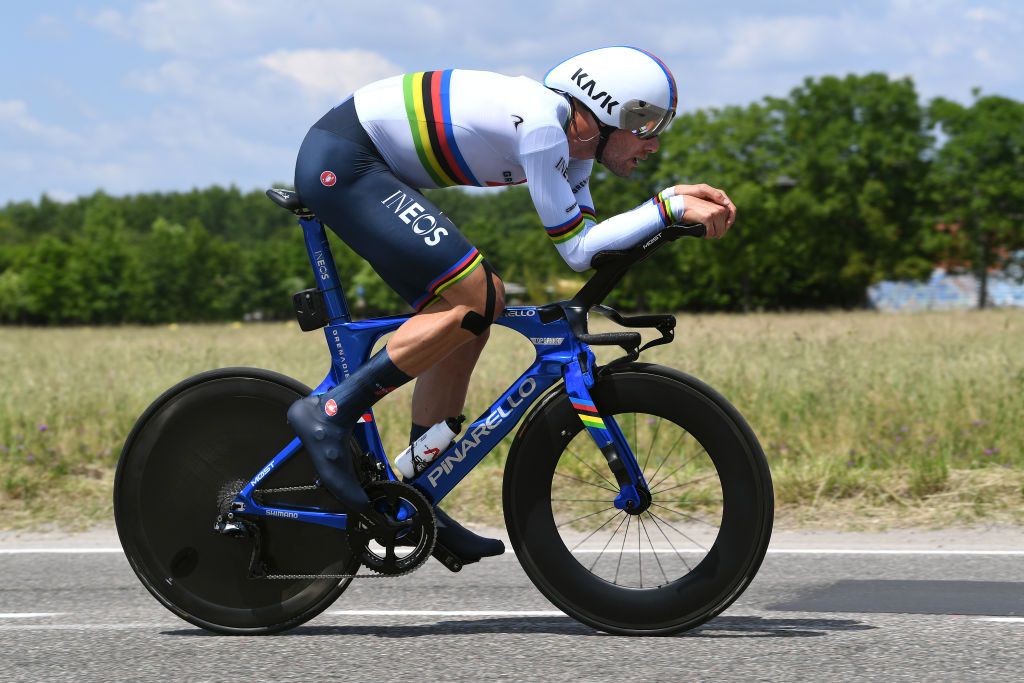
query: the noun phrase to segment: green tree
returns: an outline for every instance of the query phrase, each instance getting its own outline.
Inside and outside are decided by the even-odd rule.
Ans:
[[[944,140],[936,155],[932,170],[931,183],[940,210],[938,217],[945,221],[958,223],[973,251],[970,259],[979,281],[978,308],[985,308],[987,295],[988,269],[997,263],[997,248],[1012,250],[1024,247],[1024,104],[1004,97],[994,96],[979,97],[976,90],[974,102],[968,107],[943,98],[934,99],[929,106],[930,119],[938,127]]]
[[[12,269],[7,269],[0,273],[0,322],[17,322],[24,318],[30,305],[31,301],[24,277],[18,272]]]
[[[796,180],[793,201],[808,210],[802,238],[810,241],[805,263],[813,277],[805,282],[821,294],[811,297],[809,303],[837,302],[846,305],[861,303],[867,284],[890,276],[919,277],[927,274],[931,263],[920,256],[925,222],[920,207],[927,191],[924,181],[928,170],[926,154],[931,142],[913,83],[909,78],[891,80],[884,74],[808,79],[779,106],[784,118],[785,145],[795,153],[788,174]]]
[[[63,322],[73,319],[73,304],[69,301],[68,293],[73,285],[68,273],[68,265],[72,252],[71,246],[65,241],[53,235],[45,234],[35,241],[26,257],[21,273],[23,282],[28,294],[26,309],[26,322],[41,323],[54,323]]]
[[[129,247],[123,218],[118,203],[110,198],[100,197],[87,209],[82,229],[72,238],[67,270],[68,288],[65,293],[68,305],[64,312],[69,322],[84,322],[112,323],[126,321],[130,293],[125,284],[125,275],[133,255]]]

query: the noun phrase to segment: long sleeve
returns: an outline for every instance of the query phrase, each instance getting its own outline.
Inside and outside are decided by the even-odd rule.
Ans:
[[[633,209],[598,223],[589,188],[589,177],[593,161],[569,160],[568,145],[563,136],[551,135],[551,139],[533,146],[533,151],[522,155],[523,167],[527,177],[532,199],[547,233],[561,256],[574,271],[581,272],[587,270],[594,255],[603,250],[628,248],[639,243],[664,227],[680,220],[685,209],[684,199],[669,188]]]

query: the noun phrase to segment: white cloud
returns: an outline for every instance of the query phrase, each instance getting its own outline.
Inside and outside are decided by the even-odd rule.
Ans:
[[[982,22],[992,22],[999,23],[1006,20],[1005,14],[990,8],[979,7],[981,8],[971,8],[965,12],[965,17],[973,21]]]
[[[59,126],[49,125],[41,122],[30,115],[26,103],[20,100],[0,101],[0,128],[4,127],[26,133],[48,143],[55,145],[78,145],[84,142],[82,138]]]
[[[337,99],[372,81],[402,73],[402,68],[379,54],[365,50],[309,49],[279,50],[259,58],[259,63],[277,74],[295,82],[311,97],[327,96]]]
[[[23,34],[50,41],[65,30],[84,47],[77,51],[74,74],[58,61],[41,68],[30,89],[0,88],[0,173],[12,181],[4,189],[15,196],[38,196],[38,188],[88,192],[100,185],[118,193],[235,182],[251,186],[289,177],[297,148],[308,126],[345,95],[369,81],[411,70],[464,67],[541,77],[551,65],[576,52],[608,44],[632,44],[651,49],[671,67],[678,81],[683,108],[749,103],[767,94],[783,95],[807,76],[882,71],[896,76],[911,75],[924,98],[942,95],[969,102],[971,85],[1022,98],[1024,3],[989,0],[874,0],[869,4],[785,2],[786,11],[752,0],[729,3],[680,3],[676,0],[650,0],[643,8],[613,0],[556,0],[546,3],[494,3],[486,5],[465,0],[357,3],[316,0],[107,0],[75,15],[50,12],[23,25]]]
[[[279,30],[282,24],[290,18],[291,12],[285,4],[264,2],[248,2],[244,0],[152,0],[134,7],[128,14],[107,8],[85,18],[94,26],[127,40],[138,43],[147,50],[168,52],[188,57],[209,57],[250,49],[252,44]]]
[[[723,67],[730,69],[763,69],[779,63],[800,64],[806,68],[807,64],[839,54],[864,53],[869,45],[874,42],[877,31],[872,31],[861,18],[850,16],[787,16],[783,17],[753,17],[736,22],[725,33],[728,45],[720,62]]]
[[[187,61],[178,60],[165,63],[155,70],[142,71],[138,70],[129,73],[125,80],[127,84],[149,94],[162,94],[191,95],[195,93],[197,86],[204,74],[197,65]]]

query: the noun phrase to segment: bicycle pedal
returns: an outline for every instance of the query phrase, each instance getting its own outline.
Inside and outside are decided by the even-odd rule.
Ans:
[[[431,555],[452,572],[460,572],[464,565],[479,561],[479,559],[464,560],[453,553],[438,542],[436,541]]]

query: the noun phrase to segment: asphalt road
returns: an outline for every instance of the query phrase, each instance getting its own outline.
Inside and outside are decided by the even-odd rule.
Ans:
[[[821,543],[803,543],[811,548],[773,549],[749,590],[723,615],[694,631],[667,638],[627,638],[598,633],[560,614],[531,585],[510,553],[452,574],[433,561],[409,577],[356,581],[333,607],[313,621],[285,634],[268,637],[224,637],[211,635],[173,616],[144,590],[119,552],[71,552],[55,543],[44,553],[41,544],[0,543],[0,676],[5,681],[76,680],[478,680],[830,680],[1021,680],[1024,675],[1024,550],[959,550],[951,545],[928,551],[874,550],[865,542],[845,544],[841,536],[824,551]]]

